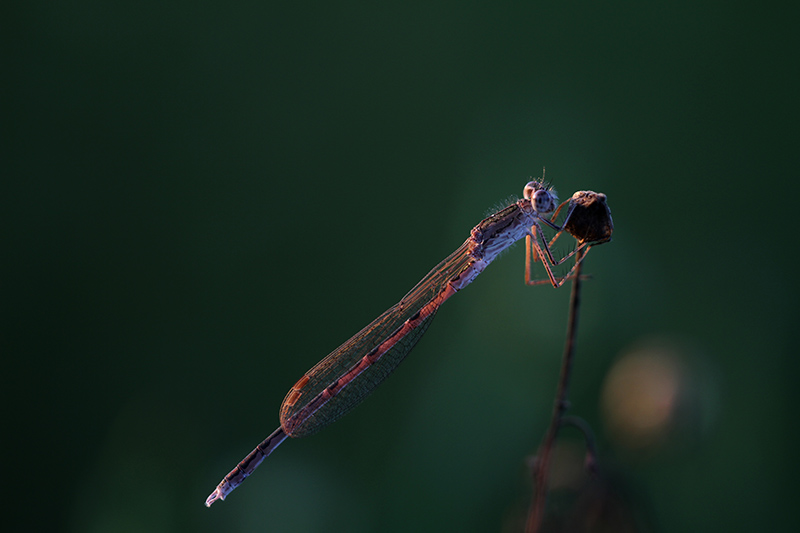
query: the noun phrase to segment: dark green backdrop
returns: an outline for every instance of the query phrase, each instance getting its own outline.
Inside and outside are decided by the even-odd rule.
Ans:
[[[793,237],[798,115],[796,18],[772,6],[738,3],[468,2],[27,2],[2,7],[2,256],[3,522],[13,530],[86,532],[177,531],[512,531],[527,502],[524,458],[534,452],[548,422],[564,335],[568,289],[523,287],[521,246],[502,257],[444,309],[410,358],[363,406],[317,436],[285,443],[230,499],[207,510],[202,501],[231,467],[277,425],[281,398],[305,370],[393,303],[467,237],[470,228],[544,167],[563,198],[582,188],[607,192],[616,225],[615,241],[592,252],[586,264],[594,279],[586,286],[571,405],[598,433],[602,464],[615,478],[644,531],[787,530],[796,522],[795,385],[797,346],[793,333],[797,290]],[[599,403],[605,376],[621,354],[654,338],[683,347],[695,388],[684,435],[645,452],[631,452],[610,438]]]

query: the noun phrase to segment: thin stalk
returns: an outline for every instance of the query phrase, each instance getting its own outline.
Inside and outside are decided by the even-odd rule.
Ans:
[[[576,258],[577,263],[574,275],[571,294],[567,333],[560,375],[553,412],[550,424],[544,439],[538,450],[534,470],[534,490],[527,518],[526,533],[538,533],[543,520],[547,489],[547,482],[553,446],[562,422],[563,416],[568,407],[568,393],[576,342],[580,301],[581,277],[581,260],[582,253],[577,253]]]

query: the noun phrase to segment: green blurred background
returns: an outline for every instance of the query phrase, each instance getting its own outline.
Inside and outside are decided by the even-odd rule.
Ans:
[[[206,510],[202,502],[229,469],[277,426],[280,401],[304,371],[391,305],[468,236],[470,228],[544,167],[563,198],[583,188],[607,193],[616,226],[614,241],[589,255],[571,405],[597,432],[603,476],[640,531],[788,531],[796,521],[796,343],[793,328],[797,293],[793,233],[798,131],[796,17],[774,5],[720,2],[639,3],[353,2],[26,2],[4,4],[2,111],[2,345],[4,522],[8,530],[91,532],[254,531],[517,531],[529,498],[525,461],[537,448],[548,422],[560,363],[569,290],[523,286],[522,246],[506,254],[444,308],[411,357],[363,406],[313,438],[288,441],[229,499]],[[626,353],[652,345],[665,346],[682,370],[678,408],[656,441],[635,446],[614,434],[602,406],[609,373]]]

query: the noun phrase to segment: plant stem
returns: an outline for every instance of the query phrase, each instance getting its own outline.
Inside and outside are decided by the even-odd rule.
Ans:
[[[577,253],[576,258],[577,263],[574,275],[571,294],[567,334],[562,362],[560,377],[551,421],[544,439],[537,453],[537,457],[534,468],[534,490],[526,524],[526,533],[537,533],[540,529],[543,520],[547,489],[547,481],[553,446],[562,422],[563,416],[568,407],[568,393],[577,333],[581,283],[581,253]]]

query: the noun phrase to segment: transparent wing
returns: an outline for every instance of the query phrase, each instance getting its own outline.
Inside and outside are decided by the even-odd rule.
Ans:
[[[280,419],[286,433],[295,438],[312,434],[341,417],[361,402],[397,367],[413,348],[429,326],[439,306],[430,306],[448,287],[448,282],[461,274],[473,261],[469,253],[469,240],[433,269],[400,301],[331,353],[306,373],[288,393],[281,406]],[[407,320],[413,321],[424,307],[431,311],[409,331],[402,333]],[[335,389],[336,393],[321,402],[321,394]],[[383,350],[388,338],[396,342]],[[357,373],[353,370],[359,365],[365,368]],[[395,340],[391,336],[401,336]]]

